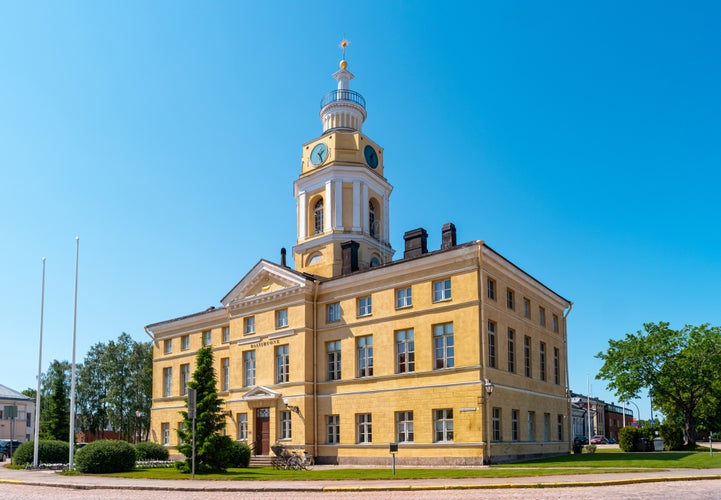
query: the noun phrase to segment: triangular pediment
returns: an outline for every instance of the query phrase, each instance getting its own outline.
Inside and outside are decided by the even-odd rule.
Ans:
[[[302,274],[285,267],[261,259],[253,268],[220,302],[226,307],[236,303],[265,296],[270,296],[280,292],[303,288],[307,285],[307,280]]]
[[[241,399],[245,401],[252,401],[273,399],[277,399],[281,397],[280,393],[263,386],[257,386],[252,389],[245,394]]]

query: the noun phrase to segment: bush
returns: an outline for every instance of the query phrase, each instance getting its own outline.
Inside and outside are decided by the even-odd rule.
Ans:
[[[663,441],[665,450],[669,451],[674,450],[680,450],[684,448],[683,430],[680,426],[670,423],[664,423],[659,428],[659,437],[661,437]]]
[[[153,460],[168,460],[169,456],[169,452],[167,448],[157,443],[149,442],[142,442],[135,445],[136,460],[140,461]]]
[[[69,442],[53,440],[40,440],[38,444],[38,464],[67,464],[69,457]],[[21,444],[13,454],[12,463],[15,465],[21,465],[32,464],[34,459],[34,441],[29,441]]]
[[[251,449],[249,445],[245,442],[241,441],[234,441],[232,446],[232,450],[230,460],[230,467],[246,468],[249,466],[251,455]]]
[[[100,440],[90,443],[79,450],[75,456],[75,465],[78,471],[85,473],[103,473],[124,472],[132,470],[135,465],[136,457],[135,448],[130,444],[124,441],[112,440]]]
[[[202,446],[196,446],[196,455],[195,472],[200,474],[216,472],[223,472],[229,467],[233,466],[232,462],[234,450],[233,445],[234,441],[228,436],[222,436],[215,434],[209,436]],[[181,471],[187,473],[191,472],[191,457],[187,456],[186,460],[182,462],[176,462],[176,468]]]

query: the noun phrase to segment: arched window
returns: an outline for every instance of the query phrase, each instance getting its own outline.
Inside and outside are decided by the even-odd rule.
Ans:
[[[373,255],[371,258],[370,263],[370,267],[376,267],[381,265],[381,262],[378,256],[377,255]]]
[[[321,198],[314,204],[314,234],[319,234],[323,232],[324,220],[324,208],[323,199]]]
[[[369,232],[371,237],[377,237],[376,209],[373,201],[369,201],[369,220],[368,218],[369,226]]]

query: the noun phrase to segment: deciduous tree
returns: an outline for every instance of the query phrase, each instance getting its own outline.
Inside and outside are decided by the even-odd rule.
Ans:
[[[695,326],[687,325],[679,330],[672,330],[667,322],[644,324],[644,331],[638,331],[634,334],[629,333],[622,340],[609,340],[609,350],[596,354],[604,363],[596,378],[608,381],[607,385],[621,401],[637,398],[642,389],[647,389],[654,405],[666,415],[683,421],[688,445],[695,445],[697,422],[704,420],[704,414],[717,415],[721,384],[718,379],[718,370],[721,365],[721,328],[707,325]]]

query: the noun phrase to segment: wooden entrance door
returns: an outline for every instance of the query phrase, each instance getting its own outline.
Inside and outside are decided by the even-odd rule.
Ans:
[[[254,449],[256,455],[268,455],[270,450],[270,427],[269,423],[270,419],[270,413],[269,408],[258,408],[256,411]]]

